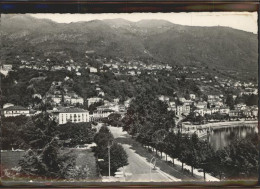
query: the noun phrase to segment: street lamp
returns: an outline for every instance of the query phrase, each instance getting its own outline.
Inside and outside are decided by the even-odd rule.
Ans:
[[[155,157],[152,157],[151,161],[150,159],[150,163],[151,165],[153,160],[154,160],[154,164],[152,165],[154,165],[154,169],[155,169],[155,165],[156,161]],[[152,166],[150,166],[150,181],[152,181],[151,174]]]
[[[109,179],[110,177],[110,149],[113,144],[113,141],[108,141],[108,147],[107,145],[108,149],[108,157],[109,171]]]

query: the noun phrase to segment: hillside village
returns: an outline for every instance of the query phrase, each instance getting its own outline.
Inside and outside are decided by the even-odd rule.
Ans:
[[[40,60],[34,57],[27,59],[21,59],[18,54],[15,58],[20,64],[3,64],[0,69],[4,77],[8,77],[8,73],[16,71],[19,72],[25,70],[29,71],[34,70],[39,73],[44,72],[66,71],[66,73],[70,73],[71,77],[67,75],[62,79],[58,81],[52,81],[48,90],[45,94],[33,93],[31,98],[36,100],[37,104],[48,104],[47,111],[54,114],[52,115],[63,114],[65,108],[68,115],[73,115],[80,116],[81,113],[86,114],[86,119],[82,117],[78,119],[71,119],[71,117],[61,118],[61,115],[56,116],[60,124],[68,121],[79,122],[99,121],[113,113],[118,113],[123,117],[133,97],[122,100],[122,96],[114,96],[114,98],[106,98],[107,95],[102,87],[103,86],[100,80],[100,73],[108,73],[115,77],[128,77],[137,78],[146,76],[157,81],[161,79],[159,74],[163,74],[166,78],[174,75],[175,82],[191,82],[198,86],[195,92],[189,89],[184,92],[174,91],[171,95],[167,95],[158,93],[157,97],[168,105],[168,110],[174,112],[177,117],[185,117],[194,113],[196,117],[200,116],[205,118],[210,115],[220,115],[223,117],[211,116],[211,121],[219,121],[223,119],[227,120],[244,118],[249,119],[256,119],[258,112],[258,108],[255,102],[249,102],[250,105],[246,105],[243,98],[248,97],[252,97],[251,101],[257,96],[257,83],[233,79],[232,73],[230,77],[225,76],[226,72],[221,73],[221,71],[213,72],[206,67],[199,68],[194,66],[171,66],[160,63],[147,64],[139,60],[126,61],[119,58],[115,59],[109,59],[96,55],[94,51],[85,51],[86,62],[74,62],[73,59],[67,60],[61,64],[54,63],[48,58],[45,60]],[[21,107],[23,104],[12,104],[12,102],[6,102],[3,106],[3,117],[23,115],[29,116],[40,113],[42,110],[36,105],[30,104],[26,107]],[[94,91],[94,95],[81,97],[73,88],[74,78],[79,78],[84,77],[86,71],[89,75],[89,82]],[[41,76],[30,79],[33,80],[46,80],[46,76]],[[124,80],[119,81],[124,83]],[[66,119],[62,121],[59,119]]]

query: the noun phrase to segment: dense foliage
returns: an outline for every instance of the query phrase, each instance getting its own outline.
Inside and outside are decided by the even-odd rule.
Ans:
[[[167,104],[159,100],[156,96],[153,90],[149,90],[144,93],[139,94],[133,101],[128,109],[126,114],[122,121],[124,125],[123,124],[123,129],[128,132],[132,135],[137,135],[141,133],[147,137],[147,139],[152,137],[155,132],[162,129],[168,131],[174,128],[175,124],[174,119],[175,115],[174,112],[167,110]]]
[[[75,169],[75,156],[73,156],[69,153],[64,154],[60,155],[59,150],[60,146],[58,145],[58,141],[54,138],[53,140],[49,141],[49,143],[41,150],[34,150],[30,149],[26,151],[25,155],[23,157],[19,162],[19,164],[21,167],[20,173],[24,174],[27,176],[41,177],[51,179],[60,179],[71,178],[70,171],[74,169]]]
[[[93,142],[96,129],[92,129],[92,127],[91,123],[76,123],[68,122],[68,123],[61,125],[59,125],[57,129],[59,133],[59,139],[64,141],[68,141],[66,144],[70,146],[82,145],[83,144],[88,144],[92,142]]]

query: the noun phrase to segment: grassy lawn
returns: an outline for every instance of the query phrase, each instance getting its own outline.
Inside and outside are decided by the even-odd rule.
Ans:
[[[96,160],[94,154],[91,150],[92,149],[77,149],[73,148],[75,149],[70,149],[72,154],[73,153],[76,157],[76,165],[77,169],[82,170],[84,170],[82,175],[80,177],[82,178],[78,178],[81,180],[88,181],[100,181],[99,172],[97,167]]]
[[[20,152],[4,151],[6,152],[1,152],[1,165],[3,169],[10,169],[16,166],[18,166],[18,163],[21,157],[23,156],[24,152]]]
[[[81,174],[79,174],[74,178],[68,179],[71,180],[76,181],[93,182],[100,181],[100,176],[98,168],[97,170],[96,160],[94,154],[91,150],[92,149],[80,149],[70,148],[66,148],[60,151],[61,154],[69,152],[75,157],[76,165],[73,172],[77,172]],[[8,151],[4,152],[1,152],[1,173],[4,173],[4,170],[9,170],[15,167],[18,167],[19,160],[20,160],[25,152],[17,152]],[[31,178],[23,177],[21,178],[14,175],[11,176],[13,177],[9,179],[7,178],[2,178],[2,181],[6,180],[18,180],[22,181],[31,180],[31,179],[37,182],[37,181],[41,182],[42,181],[37,178]]]

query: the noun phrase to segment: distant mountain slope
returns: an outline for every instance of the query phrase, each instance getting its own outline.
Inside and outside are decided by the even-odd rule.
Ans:
[[[25,54],[37,56],[46,56],[51,53],[62,52],[71,57],[78,56],[84,57],[85,50],[95,50],[99,55],[130,59],[147,58],[163,62],[172,65],[184,65],[197,64],[217,68],[233,69],[240,71],[247,70],[252,71],[256,71],[258,65],[257,60],[258,56],[257,47],[258,43],[256,34],[242,31],[225,27],[196,27],[176,25],[164,20],[144,20],[137,22],[132,22],[121,19],[97,20],[86,22],[69,23],[69,24],[58,23],[45,19],[37,19],[28,15],[3,15],[1,19],[1,29],[2,43],[1,54],[4,59],[10,60],[10,56],[17,54]]]

